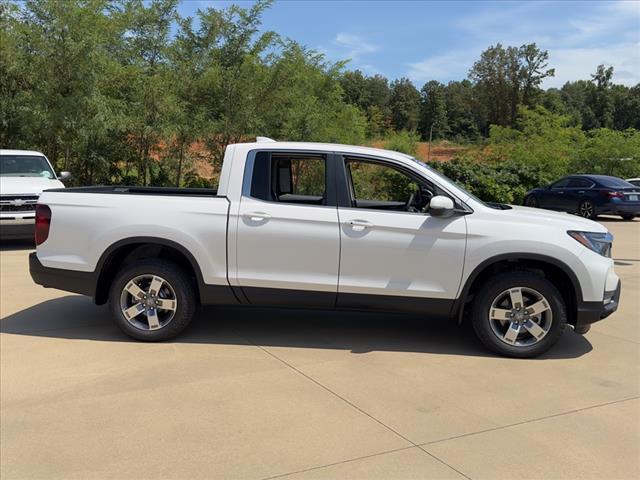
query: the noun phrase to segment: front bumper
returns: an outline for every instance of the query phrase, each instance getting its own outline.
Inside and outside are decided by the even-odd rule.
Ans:
[[[33,239],[34,235],[35,223],[33,218],[24,220],[10,219],[0,218],[0,239]]]
[[[621,292],[621,282],[618,281],[616,289],[605,293],[603,302],[580,302],[577,307],[576,318],[576,322],[575,326],[578,327],[591,324],[606,318],[616,311],[618,308]]]

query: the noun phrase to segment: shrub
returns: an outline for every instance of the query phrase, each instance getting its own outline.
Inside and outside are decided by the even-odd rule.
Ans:
[[[410,155],[415,155],[419,141],[419,137],[415,132],[403,131],[391,133],[385,140],[385,149],[401,152]]]

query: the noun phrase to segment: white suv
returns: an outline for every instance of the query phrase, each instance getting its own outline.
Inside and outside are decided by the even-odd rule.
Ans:
[[[54,170],[46,157],[41,153],[36,151],[14,150],[0,150],[0,239],[33,238],[35,219],[35,205],[43,190],[54,188],[65,188],[61,180],[70,179],[70,173],[62,172],[60,177],[56,177]]]

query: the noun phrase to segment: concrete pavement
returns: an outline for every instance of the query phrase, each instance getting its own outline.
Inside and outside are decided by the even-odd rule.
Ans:
[[[640,478],[640,222],[606,221],[606,226],[615,234],[614,255],[623,284],[621,308],[612,317],[598,324],[583,338],[568,330],[550,353],[536,360],[512,360],[489,355],[468,329],[415,317],[283,310],[209,308],[201,311],[189,329],[174,342],[149,345],[128,340],[111,322],[106,307],[96,307],[90,299],[33,285],[28,274],[28,246],[2,245],[0,253],[0,478],[256,478],[506,478]]]

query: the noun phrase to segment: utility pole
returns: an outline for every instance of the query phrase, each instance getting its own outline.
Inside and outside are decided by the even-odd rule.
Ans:
[[[428,155],[427,162],[431,161],[430,160],[430,155],[432,139],[433,129],[433,123],[431,123],[430,129],[429,140],[428,151]]]

